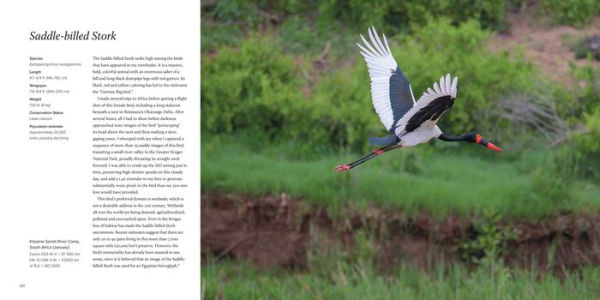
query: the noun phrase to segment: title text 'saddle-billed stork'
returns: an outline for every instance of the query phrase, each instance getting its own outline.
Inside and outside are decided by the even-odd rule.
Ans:
[[[375,157],[395,148],[413,146],[426,142],[434,138],[450,142],[462,141],[476,143],[496,151],[502,150],[476,133],[472,132],[459,136],[449,136],[444,134],[436,124],[440,116],[452,106],[457,95],[457,76],[451,80],[450,74],[441,77],[439,83],[436,82],[415,102],[410,83],[404,75],[392,56],[388,43],[383,34],[383,43],[372,26],[369,30],[370,43],[361,35],[363,45],[357,43],[367,64],[371,83],[371,94],[374,107],[384,126],[392,134],[386,137],[370,138],[370,144],[381,147],[351,163],[335,167],[334,171],[345,171],[353,168]]]

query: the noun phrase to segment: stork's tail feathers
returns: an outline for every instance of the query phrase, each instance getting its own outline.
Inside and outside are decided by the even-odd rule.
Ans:
[[[390,136],[382,137],[370,137],[369,140],[370,144],[374,146],[385,146],[397,144],[399,140],[396,135],[388,135]]]

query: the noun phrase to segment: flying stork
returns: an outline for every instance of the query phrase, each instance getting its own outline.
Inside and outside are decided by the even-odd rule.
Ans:
[[[485,139],[475,132],[471,132],[460,136],[453,136],[445,135],[436,124],[440,116],[452,106],[457,95],[457,77],[451,78],[450,74],[441,77],[439,82],[434,82],[433,88],[428,88],[416,102],[410,84],[393,57],[385,35],[383,35],[383,44],[373,26],[368,31],[370,43],[360,34],[363,44],[357,43],[361,53],[367,65],[371,82],[371,92],[373,105],[381,121],[390,134],[386,137],[373,137],[369,139],[371,145],[381,147],[353,162],[334,167],[335,171],[347,171],[369,160],[386,152],[397,148],[414,146],[428,141],[434,138],[449,142],[468,142],[480,144],[495,151],[502,151],[500,148]]]

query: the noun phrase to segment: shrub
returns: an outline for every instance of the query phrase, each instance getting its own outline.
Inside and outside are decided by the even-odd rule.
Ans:
[[[275,15],[279,21],[287,16],[301,14],[305,17],[312,17],[317,11],[319,24],[328,24],[340,21],[351,27],[363,29],[373,25],[390,32],[397,32],[406,31],[411,24],[426,25],[428,17],[437,18],[444,17],[451,18],[453,23],[457,24],[469,19],[475,19],[487,28],[501,29],[504,25],[504,15],[507,0],[476,1],[460,0],[440,0],[406,1],[382,0],[373,1],[367,0],[330,0],[318,1],[284,0],[280,1],[270,0],[253,0],[249,1],[233,0],[219,0],[212,4],[207,4],[205,9],[209,15],[225,22],[241,22],[251,25],[255,25],[262,20],[263,22],[270,18],[264,18],[265,15]]]
[[[576,58],[579,59],[588,58],[588,55],[592,59],[600,60],[600,50],[597,45],[600,44],[600,35],[595,36],[585,37],[580,39],[571,46],[571,49],[574,53]],[[591,45],[596,44],[593,46]]]
[[[297,140],[307,147],[328,147],[332,145],[343,147],[361,148],[365,146],[368,134],[381,129],[376,114],[366,113],[370,106],[369,82],[366,68],[360,64],[352,69],[339,71],[324,79],[315,86],[311,98],[306,98],[302,91],[304,81],[301,75],[302,66],[295,64],[292,57],[278,52],[272,40],[253,38],[243,43],[239,51],[227,48],[221,49],[215,59],[203,59],[202,76],[202,124],[204,129],[211,133],[232,133],[236,131],[246,131]]]
[[[306,105],[306,109],[298,119],[299,123],[293,132],[296,139],[301,140],[312,140],[314,145],[326,145],[331,144],[341,147],[347,147],[364,150],[368,136],[385,134],[383,126],[379,123],[379,119],[372,108],[368,74],[365,65],[361,62],[355,66],[339,70],[317,83],[314,88],[312,98]]]
[[[596,109],[595,113],[586,116],[586,121],[587,133],[577,134],[574,138],[574,143],[576,148],[580,154],[582,166],[583,175],[587,175],[591,177],[598,177],[600,174],[600,109]]]
[[[595,113],[586,115],[586,131],[575,133],[567,145],[565,145],[557,155],[555,162],[558,167],[561,174],[570,175],[574,175],[583,178],[600,178],[600,110],[596,109]]]
[[[536,191],[536,195],[553,206],[559,207],[571,198],[569,194],[571,190],[567,187],[572,184],[571,177],[556,171],[550,160],[548,164],[536,168],[532,174],[532,189]]]
[[[280,54],[270,39],[250,38],[242,44],[241,49],[222,48],[216,59],[202,58],[201,82],[202,92],[201,116],[203,128],[213,133],[230,133],[234,131],[247,130],[265,132],[273,134],[282,129],[298,103],[304,101],[300,92],[301,81],[292,57]]]
[[[476,216],[473,220],[473,226],[469,229],[471,238],[460,242],[457,247],[457,252],[465,262],[479,264],[493,262],[503,255],[506,250],[506,243],[510,240],[516,238],[516,232],[506,227],[501,227],[500,222],[503,216],[493,209],[485,209],[481,215]]]
[[[242,0],[220,0],[214,2],[214,4],[209,4],[207,9],[209,14],[210,15],[221,21],[230,23],[236,21],[241,21],[248,24],[256,24],[259,20],[258,11],[257,6],[248,1]]]
[[[575,68],[575,76],[583,81],[576,93],[577,102],[573,106],[577,107],[571,111],[572,118],[571,121],[575,123],[577,127],[572,133],[570,137],[567,141],[556,154],[554,160],[554,164],[557,168],[557,172],[566,176],[577,176],[581,178],[600,178],[600,134],[600,89],[598,77],[599,73],[591,67]]]
[[[588,23],[594,16],[600,12],[600,3],[596,0],[542,0],[541,3],[543,9],[548,13],[549,13],[554,22],[561,24],[566,24],[580,27]]]
[[[444,17],[451,18],[453,23],[457,24],[472,18],[477,20],[486,27],[498,29],[502,27],[504,22],[505,0],[482,1],[450,0],[434,1],[430,0],[422,1],[402,1],[384,0],[376,1],[354,0],[348,1],[330,0],[319,3],[319,10],[322,19],[329,20],[338,18],[349,24],[364,28],[373,25],[389,32],[405,31],[412,24],[425,25],[428,18],[437,18]]]
[[[221,23],[211,21],[205,18],[206,19],[202,19],[201,46],[203,52],[215,50],[224,46],[238,46],[242,40],[242,32],[238,25],[232,24],[233,25],[228,25]]]
[[[351,53],[355,53],[356,46],[355,45],[357,35],[356,30],[352,30],[335,21],[317,25],[308,21],[300,15],[294,15],[289,17],[279,26],[277,31],[278,41],[282,48],[291,53],[306,55],[310,57],[314,57],[319,56],[323,53],[327,54],[326,58],[341,59]],[[324,52],[327,44],[329,44],[328,52]],[[336,63],[329,63],[333,65]]]
[[[576,176],[582,178],[596,178],[600,177],[600,137],[600,70],[590,66],[583,67],[573,67],[575,78],[579,80],[577,89],[573,92],[575,100],[571,102],[571,109],[569,110],[570,120],[577,128],[572,132],[571,137],[567,141],[555,155],[554,164],[557,168],[556,172],[568,176]]]
[[[595,68],[592,66],[584,66],[582,67],[574,67],[573,72],[575,77],[579,82],[577,90],[575,90],[577,101],[575,104],[576,109],[573,111],[573,115],[579,120],[582,113],[589,113],[594,111],[598,107],[600,107],[600,69]]]

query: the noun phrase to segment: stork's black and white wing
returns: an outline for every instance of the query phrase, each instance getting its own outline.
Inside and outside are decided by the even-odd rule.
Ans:
[[[388,43],[384,34],[382,42],[373,26],[368,31],[370,43],[361,35],[363,44],[357,43],[366,62],[368,69],[371,82],[371,94],[374,107],[382,123],[388,131],[393,132],[393,127],[413,106],[415,102],[411,87],[409,82],[392,56]]]
[[[433,128],[439,119],[439,117],[453,105],[457,94],[457,76],[452,81],[450,74],[441,77],[439,83],[435,82],[432,88],[427,89],[412,108],[400,119],[394,127],[394,133],[400,137],[419,128]]]

